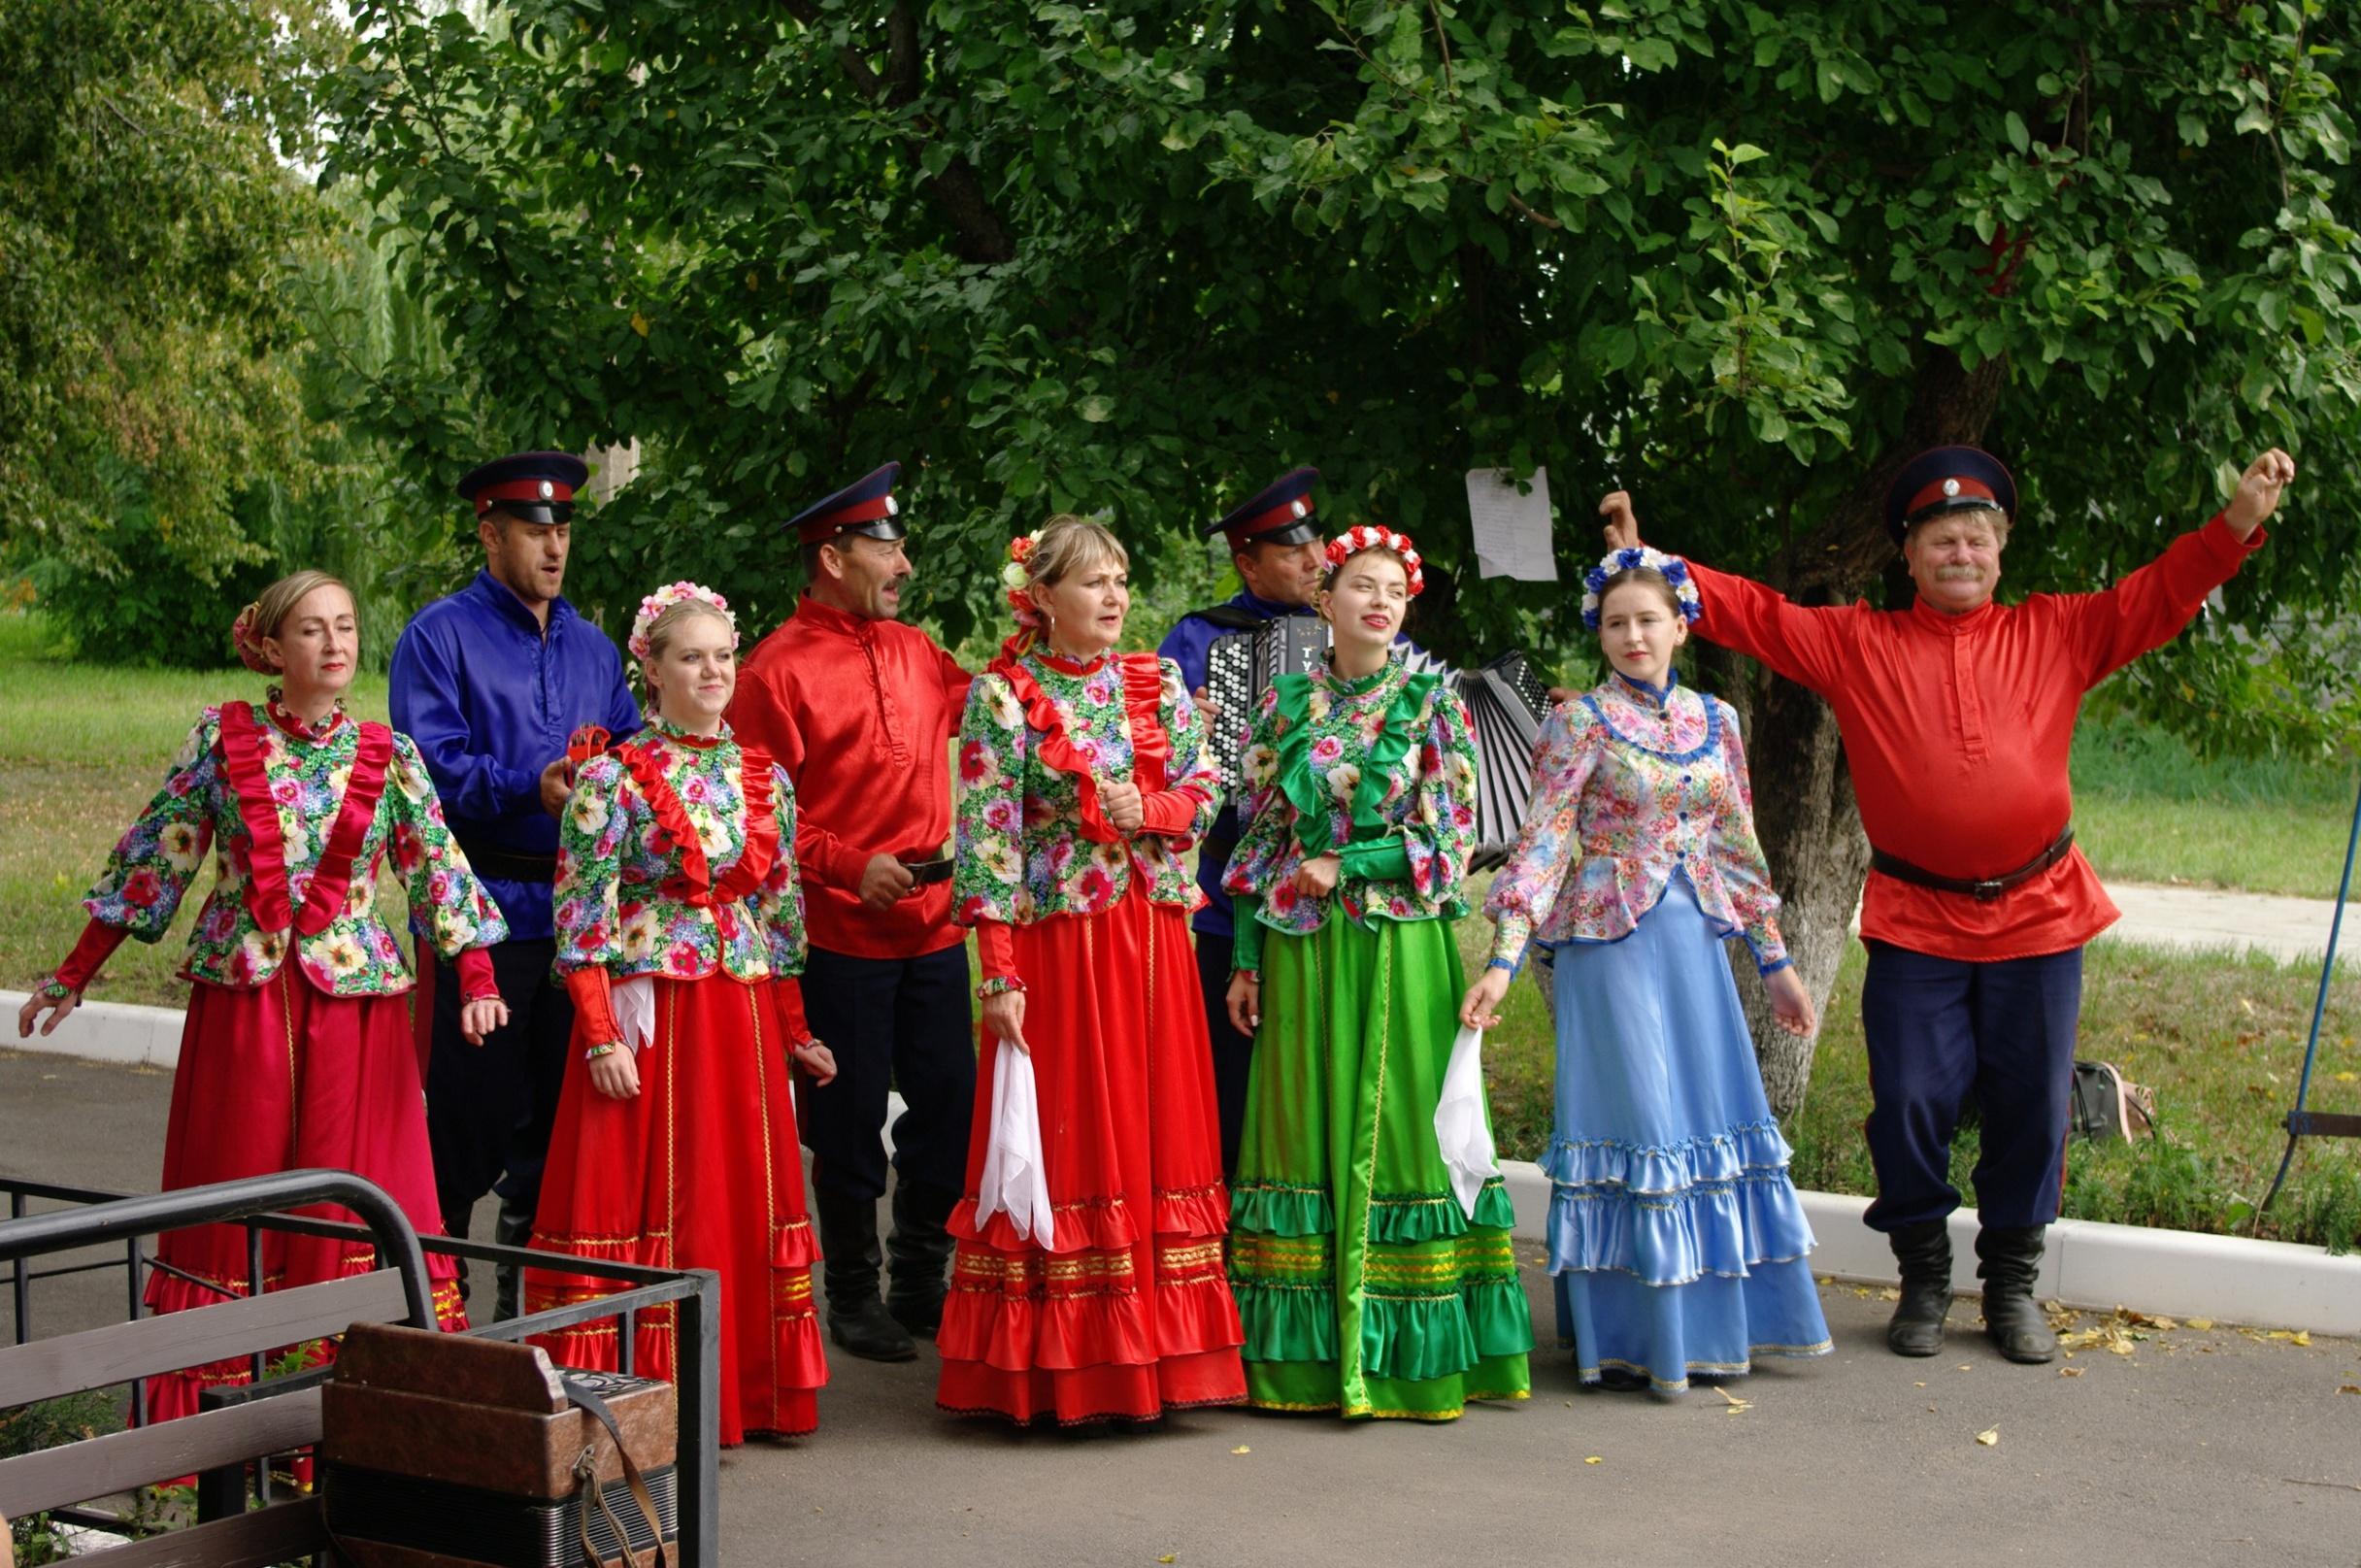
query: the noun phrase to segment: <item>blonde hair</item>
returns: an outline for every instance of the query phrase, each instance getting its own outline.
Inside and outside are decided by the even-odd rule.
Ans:
[[[1036,585],[1054,585],[1074,573],[1109,563],[1127,571],[1129,554],[1114,534],[1098,520],[1062,513],[1047,519],[1024,563],[1029,581]]]
[[[287,575],[270,584],[235,617],[231,632],[234,647],[242,661],[259,673],[282,674],[282,667],[260,647],[264,639],[278,637],[296,605],[317,589],[331,586],[343,591],[354,607],[357,621],[357,601],[347,583],[329,573],[315,569],[303,569]]]

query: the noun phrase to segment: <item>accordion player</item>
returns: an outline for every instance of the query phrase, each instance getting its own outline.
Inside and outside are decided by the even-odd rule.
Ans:
[[[1532,787],[1534,745],[1550,704],[1546,687],[1522,651],[1512,650],[1476,668],[1452,668],[1413,646],[1403,647],[1404,663],[1413,671],[1439,671],[1468,709],[1479,754],[1478,846],[1470,869],[1484,870],[1502,863],[1513,847]],[[1236,799],[1242,784],[1240,757],[1258,703],[1280,675],[1307,671],[1325,654],[1329,640],[1326,622],[1311,616],[1287,616],[1215,638],[1208,650],[1207,691],[1220,708],[1212,742],[1222,770],[1223,785]]]

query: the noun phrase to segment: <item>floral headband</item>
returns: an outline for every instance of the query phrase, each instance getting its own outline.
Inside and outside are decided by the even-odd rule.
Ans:
[[[230,629],[234,648],[242,663],[250,670],[267,675],[283,674],[282,666],[269,657],[253,628],[259,608],[256,602],[249,603],[239,612]]]
[[[627,646],[634,657],[645,660],[651,656],[649,632],[656,619],[674,605],[690,600],[702,602],[719,614],[732,628],[734,649],[738,643],[735,616],[729,611],[726,599],[714,590],[683,579],[662,586],[644,598],[633,623]]]
[[[1408,593],[1414,597],[1423,591],[1422,558],[1408,536],[1380,526],[1364,524],[1353,527],[1326,544],[1325,554],[1331,575],[1354,556],[1372,550],[1385,550],[1400,557],[1408,573]]]
[[[1595,632],[1600,625],[1600,596],[1613,575],[1631,570],[1650,570],[1661,576],[1672,589],[1682,617],[1692,623],[1702,616],[1702,601],[1684,559],[1647,547],[1625,547],[1608,554],[1584,576],[1586,591],[1581,604],[1581,617],[1584,627]]]
[[[1001,581],[1006,591],[1006,600],[1018,625],[1029,630],[1038,630],[1043,624],[1043,618],[1029,592],[1032,578],[1026,564],[1040,541],[1041,530],[1012,539],[1008,549],[1008,562],[1001,570]]]

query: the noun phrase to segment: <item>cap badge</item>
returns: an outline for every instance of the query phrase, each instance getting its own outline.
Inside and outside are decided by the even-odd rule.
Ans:
[[[898,504],[894,496],[888,495],[883,498],[887,516],[898,516]]]
[[[539,483],[538,489],[539,497],[546,502],[554,496],[554,487],[551,482],[545,480]]]
[[[1947,479],[1943,482],[1942,488],[1945,497],[1957,497],[1961,492],[1961,484],[1957,479]]]
[[[1308,503],[1299,498],[1290,503],[1292,516],[1300,518],[1308,515],[1310,511]]]

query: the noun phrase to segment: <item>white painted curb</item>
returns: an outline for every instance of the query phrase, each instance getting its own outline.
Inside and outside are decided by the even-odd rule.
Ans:
[[[2132,1307],[2142,1311],[2262,1327],[2307,1328],[2324,1334],[2361,1336],[2361,1254],[2331,1256],[2320,1248],[2091,1221],[2062,1220],[2048,1228],[2046,1256],[2036,1287],[2040,1296],[2088,1308]],[[0,1034],[0,1047],[168,1070],[176,1066],[183,1015],[176,1010],[100,1002],[86,1003],[52,1035],[21,1041]],[[1819,1244],[1811,1260],[1815,1275],[1888,1284],[1898,1279],[1885,1239],[1863,1224],[1865,1198],[1805,1191],[1800,1195]],[[1508,1161],[1502,1170],[1516,1210],[1519,1240],[1542,1240],[1550,1184],[1531,1162]],[[1955,1288],[1976,1293],[1975,1211],[1963,1209],[1950,1218]],[[0,991],[0,1010],[13,1017],[26,993]]]

